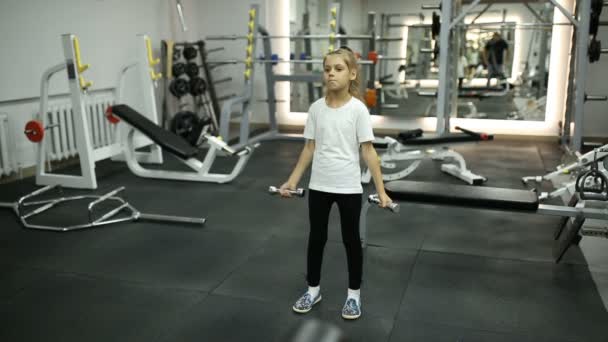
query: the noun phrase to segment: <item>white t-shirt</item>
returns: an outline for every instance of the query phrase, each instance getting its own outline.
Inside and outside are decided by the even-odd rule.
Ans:
[[[316,141],[312,165],[312,169],[309,188],[318,191],[347,194],[362,193],[359,148],[361,143],[374,140],[370,114],[366,106],[353,96],[347,103],[338,108],[332,108],[327,105],[324,98],[315,101],[310,107],[304,131],[304,138]]]

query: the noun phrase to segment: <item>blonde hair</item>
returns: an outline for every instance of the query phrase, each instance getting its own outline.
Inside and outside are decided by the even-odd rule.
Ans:
[[[359,66],[355,56],[351,49],[347,47],[341,47],[338,49],[330,52],[325,55],[323,59],[323,66],[325,66],[325,63],[328,56],[333,55],[337,55],[341,57],[349,70],[355,70],[356,74],[355,79],[350,81],[348,91],[350,95],[362,101],[362,98],[360,92],[360,87],[361,79]]]

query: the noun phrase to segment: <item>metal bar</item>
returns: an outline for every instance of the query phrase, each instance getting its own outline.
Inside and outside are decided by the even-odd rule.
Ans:
[[[585,101],[606,101],[608,100],[608,96],[594,95],[585,95]]]
[[[454,19],[451,21],[449,26],[450,28],[451,29],[465,17],[468,13],[470,11],[476,6],[480,3],[480,0],[474,0],[466,9],[462,10],[460,14]]]
[[[139,214],[136,218],[138,219],[154,221],[176,222],[183,223],[197,224],[204,225],[207,219],[203,218],[186,217],[180,216],[174,216],[154,214],[139,213]]]
[[[408,17],[412,16],[417,17],[423,16],[423,14],[421,13],[389,13],[391,14],[386,14],[387,17]]]
[[[232,78],[231,77],[227,77],[222,79],[216,80],[214,80],[213,83],[214,84],[216,85],[219,84],[232,81]]]
[[[471,24],[475,23],[475,21],[479,18],[484,14],[485,14],[488,9],[492,6],[492,3],[488,3],[479,13],[470,23]]]
[[[323,64],[323,59],[295,60],[289,60],[281,59],[277,60],[265,59],[254,59],[254,62],[259,63],[267,63],[271,64],[278,63],[303,64]],[[209,64],[214,64],[218,65],[223,64],[244,64],[246,60],[229,59],[231,60],[215,61],[208,61]],[[363,65],[372,65],[375,63],[370,60],[358,60],[357,63]]]
[[[367,35],[363,35],[349,34],[345,35],[341,34],[332,35],[326,34],[317,34],[315,35],[278,35],[258,36],[255,38],[262,39],[282,39],[303,40],[312,39],[325,40],[331,37],[335,38],[336,40],[341,39],[364,40],[374,39],[374,37]],[[205,38],[207,40],[236,40],[247,39],[247,36],[243,35],[212,35]]]
[[[187,31],[187,29],[183,12],[183,6],[181,2],[181,0],[176,0],[176,5],[179,18],[183,33]]]
[[[92,224],[97,224],[101,222],[104,222],[105,220],[114,216],[123,209],[127,208],[131,209],[132,213],[131,219],[132,217],[133,219],[136,215],[136,211],[127,203],[122,203],[121,205],[115,208],[103,215],[101,217],[94,221],[91,220],[91,216],[88,221]]]
[[[125,189],[124,185],[104,195],[89,203],[88,208],[89,212],[90,211],[94,208],[93,207],[102,202],[112,197],[125,190]]]
[[[26,219],[30,217],[38,214],[50,208],[51,208],[57,204],[63,202],[61,198],[52,201],[32,211],[27,214],[22,216],[23,219]]]
[[[22,220],[22,223],[25,228],[32,229],[44,230],[60,232],[64,232],[68,231],[79,230],[89,228],[116,223],[128,221],[132,221],[134,217],[127,217],[125,218],[117,219],[109,221],[102,222],[95,224],[91,224],[89,223],[77,225],[62,227],[42,225],[30,224]]]
[[[442,9],[441,4],[437,5],[421,5],[421,9],[424,10],[440,10]]]
[[[450,105],[450,90],[453,86],[454,81],[450,75],[450,58],[449,60],[451,31],[449,25],[441,25],[439,39],[440,46],[439,59],[439,72],[438,76],[439,80],[436,110],[437,110],[436,116],[437,120],[436,129],[436,134],[441,135],[449,131]],[[447,22],[452,16],[452,0],[442,0],[442,11],[441,15]]]
[[[120,192],[124,191],[125,187],[123,186],[122,186],[104,195],[89,203],[88,208],[87,206],[88,210],[89,222],[93,222],[92,218],[93,216],[93,208],[100,203],[107,200],[107,199],[115,197]]]
[[[276,98],[275,83],[273,80],[275,74],[273,71],[273,66],[270,64],[265,64],[264,69],[266,81],[266,95],[268,100],[268,123],[272,130],[277,129],[278,124],[276,118]],[[265,38],[262,43],[263,52],[265,56],[269,56],[272,54],[272,50],[271,41]],[[264,28],[264,33],[267,34],[267,32]]]
[[[408,59],[405,57],[396,57],[382,56],[378,56],[378,60],[398,61],[399,61]]]
[[[573,25],[578,27],[579,25],[579,21],[566,9],[556,0],[549,0],[553,5],[559,9],[562,13]]]
[[[20,209],[26,199],[33,197],[48,191],[52,189],[60,187],[61,186],[57,184],[55,185],[49,185],[35,191],[27,195],[21,197],[17,202],[19,210],[20,212]]]
[[[82,196],[62,197],[61,196],[61,200],[62,202],[69,201],[78,200],[86,198],[96,198],[96,196],[84,195],[80,195]],[[52,202],[57,199],[47,199],[49,200],[34,201],[32,202],[22,203],[22,206],[30,206],[44,204]]]
[[[574,207],[555,205],[540,204],[536,212],[536,213],[544,215],[567,217],[576,217],[581,214],[588,219],[600,219],[604,220],[608,219],[608,209],[590,208],[578,207]]]
[[[528,2],[524,2],[524,6],[536,17],[539,22],[544,23],[545,23],[545,20],[530,6]]]
[[[376,37],[369,35],[360,35],[348,34],[344,35],[340,34],[333,35],[323,34],[317,35],[279,35],[258,36],[255,38],[262,39],[281,39],[304,40],[323,40],[328,39],[332,37],[337,40],[341,39],[364,40],[370,40],[372,39],[384,41],[398,41],[402,40],[402,37]],[[241,35],[213,35],[211,36],[207,36],[205,40],[243,40],[247,39],[247,36]],[[427,27],[431,26],[427,24],[425,25],[408,25],[411,26],[422,26]]]
[[[216,47],[218,48],[214,48],[206,50],[206,52],[207,54],[215,52],[223,51],[224,49],[224,47]]]
[[[590,16],[591,5],[590,0],[580,0],[576,5],[581,7],[578,11],[579,22],[577,22],[576,37],[577,35],[576,46],[576,64],[574,72],[575,78],[575,88],[574,127],[570,148],[574,151],[580,151],[582,147],[582,135],[584,124],[584,113],[585,89],[588,64],[587,54],[588,46],[587,48],[589,34]]]
[[[386,42],[393,41],[401,41],[404,39],[401,37],[376,37],[375,40],[378,41]]]

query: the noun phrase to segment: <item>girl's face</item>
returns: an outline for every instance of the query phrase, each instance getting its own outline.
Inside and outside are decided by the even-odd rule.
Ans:
[[[324,81],[329,91],[336,92],[340,91],[345,88],[348,89],[350,82],[356,78],[356,70],[350,70],[344,60],[340,55],[330,55],[326,57],[324,65]]]

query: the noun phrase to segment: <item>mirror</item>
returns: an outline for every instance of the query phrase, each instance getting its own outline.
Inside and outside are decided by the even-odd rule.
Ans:
[[[552,26],[539,23],[553,20],[553,7],[548,3],[535,2],[525,5],[520,3],[506,4],[478,5],[464,19],[464,23],[454,28],[452,34],[458,36],[458,44],[454,46],[450,61],[454,74],[453,91],[458,93],[456,117],[486,119],[544,121]],[[438,81],[438,42],[432,38],[431,29],[432,11],[421,11],[419,5],[403,3],[399,6],[392,2],[380,0],[374,2],[341,2],[341,22],[347,34],[366,34],[368,26],[368,11],[376,12],[376,35],[394,38],[388,41],[376,41],[376,51],[387,59],[381,60],[375,68],[375,82],[380,105],[369,109],[373,114],[409,118],[435,116],[436,97],[428,96],[437,91]],[[329,0],[291,1],[290,34],[328,34]],[[323,95],[322,84],[291,83],[291,112],[306,112],[310,103]],[[321,58],[329,44],[327,40],[312,40],[306,48],[303,41],[292,41],[292,50],[297,58],[304,51],[311,51],[312,59]],[[361,53],[365,60],[369,43],[362,40],[349,40],[348,46]],[[323,70],[321,65],[292,65],[292,73]],[[370,78],[369,67],[361,66],[363,94]]]

